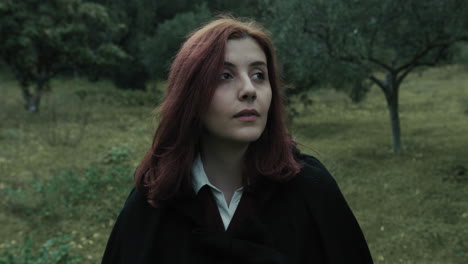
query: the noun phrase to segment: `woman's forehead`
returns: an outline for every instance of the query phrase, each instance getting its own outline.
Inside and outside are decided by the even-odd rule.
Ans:
[[[266,66],[267,61],[266,56],[263,50],[257,42],[253,38],[247,37],[246,38],[236,39],[231,39],[227,41],[225,52],[225,64],[230,64],[237,67],[255,64],[256,65],[265,64]]]

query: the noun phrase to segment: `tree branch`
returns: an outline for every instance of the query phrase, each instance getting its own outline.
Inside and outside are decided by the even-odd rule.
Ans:
[[[395,70],[392,67],[384,63],[373,57],[366,57],[368,58],[363,58],[365,59],[380,66],[388,71],[392,72]]]
[[[399,87],[404,78],[414,69],[414,65],[413,67],[409,67],[405,69],[403,73],[398,77],[397,78],[396,83],[396,87]]]
[[[377,78],[373,75],[370,75],[368,78],[379,86],[384,92],[385,94],[387,91],[387,89],[383,82]]]
[[[429,45],[419,53],[413,57],[410,61],[397,68],[396,71],[397,72],[401,71],[409,67],[414,67],[412,66],[418,65],[420,59],[421,59],[425,56],[431,51],[436,48],[445,46],[448,44],[436,44],[432,45]]]

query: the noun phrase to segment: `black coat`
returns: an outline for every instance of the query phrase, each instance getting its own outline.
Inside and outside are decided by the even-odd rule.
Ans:
[[[279,183],[264,179],[251,186],[246,187],[234,216],[227,230],[225,231],[211,193],[206,186],[196,195],[176,200],[161,209],[152,208],[144,197],[133,188],[116,222],[108,242],[102,262],[104,264],[157,263],[279,263],[372,263],[372,259],[362,231],[333,178],[318,160],[310,156],[299,154],[298,158],[304,165],[300,173],[288,182]]]

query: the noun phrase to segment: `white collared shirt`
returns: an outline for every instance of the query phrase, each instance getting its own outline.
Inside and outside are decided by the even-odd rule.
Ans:
[[[243,193],[243,186],[235,191],[229,205],[227,203],[223,193],[218,188],[211,184],[204,170],[203,164],[199,153],[194,162],[192,169],[192,176],[193,174],[192,183],[193,187],[197,195],[199,191],[203,186],[208,185],[213,193],[217,206],[226,231],[232,218],[237,208]]]

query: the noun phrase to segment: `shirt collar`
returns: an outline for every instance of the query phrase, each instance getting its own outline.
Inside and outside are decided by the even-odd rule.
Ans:
[[[207,185],[215,190],[219,192],[221,192],[218,188],[211,184],[204,170],[203,164],[201,158],[200,153],[198,153],[198,154],[194,161],[192,168],[192,185],[195,192],[197,194],[203,186]],[[239,191],[243,189],[244,188],[242,187],[238,189],[235,191]]]
[[[194,161],[192,169],[192,176],[193,174],[192,182],[193,188],[196,194],[198,194],[198,193],[203,186],[207,185],[217,190],[219,190],[217,188],[210,183],[208,178],[204,170],[203,165],[200,154],[199,153]]]

